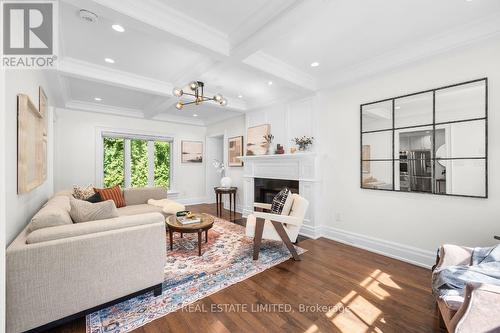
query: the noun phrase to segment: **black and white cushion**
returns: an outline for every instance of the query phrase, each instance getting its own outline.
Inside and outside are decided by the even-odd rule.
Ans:
[[[291,191],[287,188],[285,187],[274,197],[272,203],[271,208],[271,212],[275,214],[282,214],[282,212],[288,197],[291,196]]]

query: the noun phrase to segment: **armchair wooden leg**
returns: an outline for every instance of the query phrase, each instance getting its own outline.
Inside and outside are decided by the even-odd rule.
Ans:
[[[262,239],[263,230],[265,222],[264,220],[257,218],[256,221],[254,239],[253,256],[253,260],[257,260],[259,256],[260,248],[261,243]]]
[[[295,247],[294,246],[288,236],[282,224],[278,222],[274,221],[270,221],[272,222],[275,229],[285,244],[292,255],[292,256],[296,261],[300,261],[301,259],[296,251]]]

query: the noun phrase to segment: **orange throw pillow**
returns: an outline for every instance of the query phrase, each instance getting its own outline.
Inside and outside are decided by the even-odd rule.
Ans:
[[[117,208],[123,207],[125,206],[125,202],[123,194],[119,185],[117,185],[111,188],[107,188],[103,189],[95,188],[94,189],[95,192],[100,194],[103,201],[109,200],[113,200],[114,201]]]

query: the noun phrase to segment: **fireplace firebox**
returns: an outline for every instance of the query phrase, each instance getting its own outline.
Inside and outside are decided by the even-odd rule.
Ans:
[[[291,190],[292,193],[299,193],[299,181],[297,180],[270,179],[267,178],[254,178],[254,202],[267,203],[271,203],[275,195],[281,191],[285,187]]]

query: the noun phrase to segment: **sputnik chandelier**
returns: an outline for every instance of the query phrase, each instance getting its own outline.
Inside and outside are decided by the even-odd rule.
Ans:
[[[186,95],[192,96],[196,99],[194,101],[188,102],[179,101],[175,107],[179,110],[183,109],[183,107],[190,104],[194,104],[199,105],[207,101],[212,101],[219,104],[223,106],[227,105],[227,101],[221,94],[217,94],[210,98],[205,96],[204,95],[204,83],[199,81],[192,81],[189,85],[189,89],[193,92],[185,92],[179,88],[173,88],[173,95],[179,97]]]

